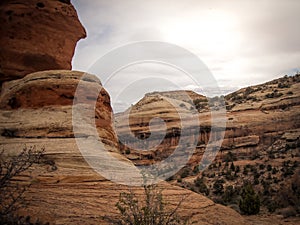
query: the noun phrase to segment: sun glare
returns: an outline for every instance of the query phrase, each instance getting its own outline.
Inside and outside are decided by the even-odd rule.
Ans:
[[[171,20],[163,25],[162,30],[165,40],[176,44],[184,46],[188,46],[194,48],[207,52],[211,52],[215,54],[225,54],[236,50],[239,43],[239,39],[237,34],[234,30],[234,26],[235,24],[233,18],[225,13],[221,12],[214,12],[192,17],[188,17],[180,18],[177,20]]]

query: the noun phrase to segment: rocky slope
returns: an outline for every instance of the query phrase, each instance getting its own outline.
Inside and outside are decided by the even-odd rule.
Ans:
[[[135,105],[124,113],[120,113],[115,115],[117,133],[121,141],[120,145],[124,155],[138,165],[147,165],[155,163],[169,156],[179,144],[181,138],[187,149],[196,140],[197,146],[187,166],[176,175],[170,178],[170,182],[206,195],[218,202],[228,205],[233,204],[234,208],[238,210],[238,196],[231,202],[226,202],[223,195],[228,187],[234,189],[233,193],[238,193],[243,184],[247,180],[255,185],[255,190],[261,194],[262,204],[272,212],[277,209],[287,207],[296,203],[287,203],[277,199],[280,193],[284,192],[284,185],[290,186],[297,179],[300,161],[300,75],[286,76],[263,84],[245,88],[224,97],[225,105],[227,110],[225,135],[219,152],[214,162],[203,172],[199,172],[198,166],[206,149],[210,137],[214,137],[218,142],[220,134],[216,132],[211,132],[211,118],[210,109],[217,112],[221,107],[220,102],[218,97],[207,99],[200,95],[193,94],[190,101],[182,100],[180,91],[165,93],[154,93],[148,94]],[[185,121],[190,132],[180,133],[182,127],[181,122],[185,119],[178,116],[180,114],[195,113],[196,107],[201,126],[195,126],[195,120]],[[149,126],[149,121],[157,116],[163,119],[166,125],[166,129],[160,125],[153,125],[150,133]],[[222,189],[220,193],[214,194],[214,185],[219,179],[222,184]],[[195,185],[197,182],[204,183],[210,191],[209,193]],[[155,132],[160,133],[167,132],[162,141],[156,139]],[[141,146],[155,146],[145,151],[139,151]],[[126,128],[126,113],[128,113],[130,129]],[[199,129],[200,135],[193,136],[195,129]],[[134,134],[135,138],[129,138],[129,130]],[[175,101],[177,107],[173,107],[170,103]]]
[[[79,20],[76,11],[69,0],[29,0],[25,1],[9,0],[5,0],[0,2],[0,19],[1,23],[0,30],[0,44],[1,48],[0,53],[0,83],[10,80],[21,78],[30,73],[44,70],[55,69],[71,69],[71,62],[77,41],[86,36],[85,30]]]
[[[227,111],[226,120],[226,130],[224,139],[221,148],[221,152],[232,150],[249,157],[249,151],[254,151],[269,147],[277,139],[284,136],[285,133],[293,133],[297,136],[300,125],[299,104],[300,106],[300,74],[292,77],[286,77],[264,84],[242,89],[234,93],[225,96],[225,102]],[[161,93],[157,92],[148,94],[125,113],[119,113],[115,115],[117,134],[124,140],[132,141],[134,146],[135,142],[143,141],[146,146],[152,144],[146,142],[149,135],[149,122],[156,117],[160,117],[166,123],[167,133],[163,142],[154,151],[162,150],[167,151],[175,147],[180,136],[181,122],[180,114],[195,113],[195,107],[199,114],[199,118],[201,126],[197,128],[201,131],[197,141],[197,150],[204,149],[210,137],[211,119],[210,108],[216,111],[220,108],[218,98],[207,99],[203,96],[194,93],[188,95],[193,96],[187,101],[181,99],[180,91],[175,92],[165,92]],[[128,131],[125,123],[127,115],[129,115],[129,123],[131,131],[138,139],[125,139],[128,135]],[[190,121],[189,125],[191,130],[196,129],[194,125],[194,121]],[[156,131],[153,125],[154,131],[161,132],[163,131],[161,127],[157,127]],[[126,148],[126,143],[123,143],[122,148],[125,153]],[[179,130],[178,134],[174,134],[174,129]],[[171,103],[176,101],[177,108]],[[154,142],[156,138],[151,138],[150,142]],[[136,164],[142,163],[137,160]]]
[[[85,92],[81,93],[86,101],[73,104],[74,93],[79,81],[84,73],[72,71],[46,71],[30,74],[21,79],[5,83],[0,99],[0,131],[1,146],[5,154],[12,156],[26,146],[32,146],[36,149],[45,148],[45,163],[37,165],[31,171],[18,178],[18,183],[31,183],[31,187],[26,194],[28,201],[28,206],[19,212],[54,224],[108,224],[107,218],[117,218],[118,214],[115,205],[121,192],[127,192],[129,187],[117,184],[105,178],[94,171],[83,158],[74,137],[72,121],[72,108],[81,105],[86,105],[88,110],[91,103],[91,92],[102,85],[96,77],[89,75],[84,79]],[[245,220],[235,211],[215,203],[203,196],[163,182],[159,183],[169,207],[174,207],[184,195],[189,195],[188,200],[183,202],[178,213],[184,217],[189,217],[191,221],[197,224],[247,224]],[[109,95],[102,87],[97,100],[94,118],[97,129],[97,133],[104,145],[114,157],[128,164],[132,163],[119,153],[118,146],[112,122]],[[92,138],[96,138],[88,123],[77,137],[86,143]],[[138,195],[142,195],[142,188],[134,187],[133,189]],[[80,126],[82,121],[77,121],[74,126]]]

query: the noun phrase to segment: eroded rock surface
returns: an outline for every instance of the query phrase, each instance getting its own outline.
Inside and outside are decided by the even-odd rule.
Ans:
[[[0,38],[0,83],[10,80],[21,78],[30,73],[39,71],[57,69],[71,69],[71,62],[77,41],[86,36],[86,33],[78,18],[76,11],[70,1],[54,0],[29,0],[25,1],[9,0],[5,0],[0,2],[0,19],[1,23],[0,30],[1,35]]]
[[[22,79],[5,83],[0,100],[0,137],[1,147],[10,157],[20,151],[25,146],[33,146],[37,149],[45,148],[45,158],[48,163],[37,165],[29,172],[18,178],[18,183],[30,182],[31,186],[26,195],[28,202],[28,207],[21,209],[20,214],[31,215],[32,218],[50,222],[50,224],[109,224],[108,218],[118,218],[119,214],[115,206],[121,192],[127,192],[131,189],[139,195],[143,194],[143,189],[138,187],[130,187],[115,183],[110,180],[106,172],[106,177],[95,172],[84,159],[75,139],[73,130],[74,126],[82,126],[81,133],[77,135],[78,139],[88,145],[90,141],[99,138],[112,156],[122,162],[133,165],[129,160],[119,153],[118,144],[112,123],[111,110],[109,96],[95,76],[89,74],[82,80],[85,87],[81,93],[86,101],[74,103],[74,93],[84,73],[72,71],[45,71],[28,75]],[[159,187],[163,189],[164,197],[167,203],[167,207],[174,208],[184,196],[189,195],[178,211],[183,218],[188,218],[195,224],[248,224],[238,213],[231,209],[217,204],[203,196],[181,188],[162,182]],[[72,124],[72,108],[85,106],[83,113],[93,109],[89,107],[96,99],[94,118],[86,118],[87,122]],[[109,170],[112,180],[120,168],[116,167]],[[97,130],[97,134],[94,133],[90,123],[95,118]],[[91,98],[93,90],[101,90],[97,99]],[[98,155],[93,155],[93,150],[91,146],[91,153],[89,157],[97,159]],[[110,165],[110,161],[101,160],[102,164]]]
[[[135,105],[133,106],[124,113],[115,114],[117,134],[125,141],[121,144],[121,148],[124,153],[137,164],[149,164],[166,157],[175,150],[178,144],[180,139],[184,139],[184,143],[192,143],[197,140],[196,153],[192,159],[191,163],[196,164],[201,158],[211,135],[215,137],[221,136],[218,132],[211,134],[211,115],[210,109],[217,111],[219,107],[215,98],[207,100],[204,96],[195,93],[187,92],[193,102],[187,101],[182,98],[184,91],[178,91],[174,92],[159,92],[148,94]],[[261,154],[267,154],[261,149],[267,149],[276,140],[280,138],[285,134],[294,133],[300,130],[300,116],[299,112],[300,102],[300,75],[296,75],[292,77],[285,77],[259,85],[242,89],[224,97],[227,111],[226,120],[226,129],[224,138],[219,156],[228,151],[235,152],[246,158],[251,158],[253,152],[258,152]],[[181,121],[185,119],[178,116],[181,114],[195,113],[196,107],[199,115],[200,126],[195,124],[195,121],[185,121],[190,132],[181,133]],[[166,125],[166,129],[160,125],[154,128],[150,138],[149,122],[156,117],[163,119]],[[156,146],[147,152],[140,153],[134,150],[138,148],[138,143],[142,143],[145,146]],[[156,143],[155,132],[160,133],[166,133],[163,140],[158,146],[154,145]],[[129,121],[130,129],[127,129],[126,118],[129,114]],[[192,137],[196,130],[199,132],[199,136]],[[130,130],[135,138],[128,138]],[[177,107],[173,107],[171,102],[176,101]],[[296,135],[296,144],[300,137]]]
[[[18,80],[7,82],[4,84],[0,98],[0,108],[4,110],[14,110],[13,114],[6,112],[2,118],[6,122],[6,126],[1,128],[2,136],[23,138],[27,137],[36,138],[50,137],[55,138],[81,136],[100,136],[105,137],[103,141],[113,146],[117,147],[117,139],[111,123],[112,111],[110,104],[110,98],[108,94],[102,86],[100,81],[94,76],[82,72],[58,70],[56,71],[47,71],[30,74],[23,78]],[[86,117],[74,124],[80,133],[73,133],[72,116],[72,109],[78,109],[79,105],[84,113],[90,112],[94,117],[95,124],[98,133],[94,133],[92,124],[86,121]],[[79,93],[77,94],[83,98],[80,104],[74,100],[76,89]],[[77,89],[78,85],[80,81],[83,88]],[[15,121],[22,121],[17,127]],[[96,108],[94,113],[93,107]]]

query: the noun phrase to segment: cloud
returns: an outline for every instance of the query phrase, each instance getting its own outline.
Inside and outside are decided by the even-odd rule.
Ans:
[[[200,58],[208,67],[224,90],[233,90],[238,88],[263,82],[300,70],[300,29],[298,29],[300,18],[300,1],[265,0],[259,1],[246,0],[242,1],[206,1],[202,0],[182,1],[176,0],[171,2],[164,0],[143,1],[133,0],[126,1],[116,0],[107,1],[103,0],[74,0],[73,2],[81,20],[87,31],[88,37],[78,43],[73,61],[73,69],[87,71],[95,61],[112,49],[131,42],[149,40],[156,40],[174,43],[189,50]],[[193,84],[186,82],[183,75],[174,75],[174,80],[180,86],[185,87]],[[143,66],[144,71],[126,71],[131,77],[144,75],[148,76],[149,68]],[[118,80],[114,86],[116,90],[126,83],[126,75],[122,80]],[[164,73],[166,68],[157,67],[159,73]],[[141,92],[151,90],[145,87]],[[128,98],[127,104],[134,99]],[[153,72],[153,67],[149,72]]]

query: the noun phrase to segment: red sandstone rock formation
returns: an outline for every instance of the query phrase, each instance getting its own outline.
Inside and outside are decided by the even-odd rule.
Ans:
[[[85,30],[79,20],[76,11],[70,1],[56,0],[28,0],[24,1],[10,0],[4,0],[0,2],[0,19],[1,23],[0,30],[0,83],[10,80],[21,78],[30,73],[40,71],[54,69],[71,69],[71,62],[77,41],[86,36]]]
[[[73,102],[76,89],[80,80],[85,77],[81,84],[84,88],[80,94],[84,99],[83,103],[89,106],[95,103],[95,123],[97,127],[99,135],[103,137],[103,141],[117,147],[117,139],[113,129],[111,121],[112,115],[112,110],[110,104],[110,97],[104,88],[102,88],[101,83],[95,76],[86,74],[82,72],[57,70],[58,71],[46,71],[30,74],[21,79],[4,83],[0,98],[0,109],[11,110],[16,111],[16,120],[27,120],[23,125],[15,128],[8,126],[1,132],[9,136],[22,137],[30,136],[31,137],[74,137],[72,126],[72,110],[73,104],[77,105]],[[87,136],[92,134],[87,127],[82,135]],[[28,120],[33,115],[38,116],[37,120]],[[95,93],[99,90],[99,95],[95,97]],[[87,106],[84,110],[89,110]]]

